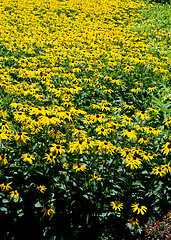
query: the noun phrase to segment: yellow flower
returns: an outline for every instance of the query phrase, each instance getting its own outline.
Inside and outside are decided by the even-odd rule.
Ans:
[[[169,118],[164,120],[163,123],[167,126],[171,125],[171,117],[169,117]]]
[[[99,122],[100,123],[104,122],[104,117],[107,115],[103,114],[95,114],[97,115],[93,115],[92,118],[92,119],[94,123]]]
[[[45,153],[45,157],[42,159],[46,159],[45,160],[52,164],[52,163],[56,164],[55,163],[56,156],[53,156],[53,154],[49,154]]]
[[[143,216],[144,214],[147,210],[147,207],[143,206],[139,207],[139,204],[135,204],[137,203],[131,205],[132,209],[133,212],[137,212],[137,214],[140,214],[140,212]]]
[[[106,129],[101,125],[97,127],[98,128],[94,130],[96,131],[98,135],[103,134],[101,135],[106,136],[112,131],[108,128],[109,129]]]
[[[157,135],[161,134],[161,130],[155,129],[157,128],[147,127],[142,128],[144,129],[144,130],[147,134],[151,134],[151,133],[156,136],[159,136]]]
[[[155,87],[150,87],[146,89],[150,92],[152,92],[158,89]]]
[[[112,210],[113,208],[116,212],[117,210],[121,211],[122,208],[123,210],[123,203],[116,201],[114,202],[113,200],[112,202],[110,202],[111,207],[112,205]]]
[[[133,92],[138,93],[142,91],[142,89],[140,88],[135,88],[130,90],[132,91],[130,92]]]
[[[163,177],[163,175],[166,175],[166,172],[163,168],[157,167],[153,168],[152,170],[155,175],[160,175],[160,177]]]
[[[114,152],[115,154],[115,151],[116,147],[111,143],[110,142],[97,140],[96,143],[98,146],[98,150],[104,152],[105,150],[108,155],[110,153],[112,156]]]
[[[92,176],[91,174],[92,179],[91,177],[90,181],[94,180],[101,181],[103,179],[100,177],[95,175],[95,174],[94,172]]]
[[[128,219],[128,222],[132,224],[133,227],[138,226],[139,226],[139,220],[136,218],[132,217],[131,219]]]
[[[8,162],[6,156],[8,154],[3,154],[5,155],[0,155],[0,159],[1,165],[5,165],[9,163]]]
[[[19,144],[21,142],[26,143],[28,139],[29,141],[30,139],[30,137],[28,137],[26,132],[18,132],[14,137],[14,138]]]
[[[68,168],[69,170],[69,164],[65,163],[63,163],[62,167],[67,170]]]
[[[137,139],[137,136],[134,130],[128,129],[129,130],[126,129],[122,131],[123,135],[123,136],[127,136],[127,137],[131,139],[129,140],[133,140]]]
[[[53,203],[49,205],[44,207],[41,211],[43,213],[43,217],[44,216],[50,215],[49,216],[56,213],[55,212],[51,207],[53,206]]]
[[[13,183],[11,181],[10,183],[4,184],[5,183],[0,184],[2,191],[8,191],[12,189],[10,185]]]
[[[168,164],[162,165],[161,166],[163,171],[167,172],[166,173],[170,172],[171,174],[171,167],[169,162]]]
[[[70,142],[69,143],[69,148],[68,152],[72,152],[71,153],[75,152],[79,152],[81,154],[89,147],[87,141],[84,140],[86,139],[81,139],[76,141]]]
[[[60,145],[58,145],[54,143],[53,143],[51,148],[50,146],[50,152],[52,153],[56,152],[54,153],[56,154],[60,153],[58,154],[64,154],[65,152],[64,147]]]
[[[143,113],[140,111],[136,111],[135,115],[136,113],[136,117],[139,117],[140,115],[141,120],[149,120],[150,118],[150,117],[147,113]]]
[[[133,110],[135,107],[132,105],[127,105],[124,101],[123,103],[123,107],[125,110],[128,109]]]
[[[159,110],[158,110],[154,108],[148,107],[147,110],[149,110],[151,112],[159,113]]]
[[[39,185],[38,187],[37,185],[37,188],[40,192],[44,194],[44,192],[45,192],[47,188],[43,185]]]
[[[18,194],[17,190],[12,191],[10,192],[10,196],[11,198],[14,197],[15,199],[19,198],[19,192]]]
[[[121,120],[122,118],[121,122],[122,124],[125,123],[125,125],[129,125],[129,126],[133,125],[133,119],[125,115],[119,117]]]
[[[25,160],[23,161],[26,161],[30,163],[30,165],[33,161],[34,159],[35,161],[35,158],[27,153],[24,154],[23,153],[21,157]]]
[[[10,122],[4,121],[0,123],[0,131],[4,132],[5,133],[11,133],[11,128],[12,124]]]
[[[138,141],[138,143],[143,144],[144,143],[146,145],[150,142],[149,139],[144,137],[145,138],[140,138]]]
[[[142,163],[139,158],[133,158],[135,157],[131,158],[128,157],[128,159],[126,159],[126,164],[127,162],[126,166],[128,167],[128,166],[132,169],[136,168],[137,169]]]
[[[140,156],[145,160],[149,161],[153,159],[153,156],[151,155],[149,154],[151,153],[143,152],[139,154],[141,155]]]
[[[73,168],[76,172],[81,171],[82,171],[82,172],[86,170],[86,166],[81,164],[77,165],[76,163],[74,166],[73,164]]]
[[[164,148],[160,151],[167,156],[171,150],[171,142],[167,142],[164,146],[161,147]]]

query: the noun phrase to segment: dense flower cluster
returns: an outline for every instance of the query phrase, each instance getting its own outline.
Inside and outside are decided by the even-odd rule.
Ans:
[[[150,50],[155,46],[151,40],[147,41],[148,31],[134,28],[140,17],[140,12],[145,6],[144,2],[129,0],[76,0],[72,1],[42,0],[19,1],[15,0],[2,0],[0,11],[0,47],[1,51],[0,64],[0,151],[1,187],[2,197],[18,199],[18,203],[22,200],[27,192],[31,194],[35,192],[37,200],[42,208],[41,213],[46,217],[58,212],[51,207],[57,198],[54,196],[56,189],[71,198],[74,187],[82,192],[83,197],[89,191],[94,197],[94,202],[98,202],[99,191],[102,196],[99,201],[100,214],[113,210],[112,214],[123,217],[125,223],[130,222],[134,227],[139,225],[138,215],[148,215],[148,211],[151,206],[155,208],[157,203],[150,197],[156,185],[164,179],[169,182],[171,170],[170,162],[171,150],[171,118],[168,112],[163,112],[152,101],[154,95],[157,99],[161,81],[169,84],[169,58],[164,55],[168,45],[161,46],[164,50],[156,55]],[[169,34],[159,30],[157,37],[169,39]],[[169,96],[164,100],[171,103]]]

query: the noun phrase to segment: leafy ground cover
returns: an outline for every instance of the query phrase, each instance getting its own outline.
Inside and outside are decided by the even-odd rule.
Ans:
[[[170,126],[171,128],[170,45],[169,16],[170,5],[158,5],[146,4],[142,1],[120,0],[76,0],[72,1],[40,0],[21,0],[2,0],[0,4],[0,143],[0,207],[1,239],[11,239],[67,239],[136,239],[143,236],[143,227],[146,222],[167,213],[170,208],[171,138]]]

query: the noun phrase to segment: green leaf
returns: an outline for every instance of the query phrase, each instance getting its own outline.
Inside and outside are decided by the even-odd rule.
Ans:
[[[42,207],[42,206],[39,201],[33,206],[38,207]]]

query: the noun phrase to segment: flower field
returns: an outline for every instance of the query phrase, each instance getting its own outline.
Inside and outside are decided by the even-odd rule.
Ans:
[[[171,89],[170,57],[171,35],[168,29],[157,28],[151,19],[143,19],[142,12],[147,10],[147,6],[143,1],[125,0],[45,0],[1,0],[0,5],[0,191],[0,223],[2,228],[0,232],[1,239],[58,239],[63,240],[89,239],[136,239],[142,234],[144,225],[151,219],[162,216],[170,210],[171,196]],[[155,5],[149,4],[150,8],[155,9]],[[25,235],[21,234],[21,229],[25,230]]]

